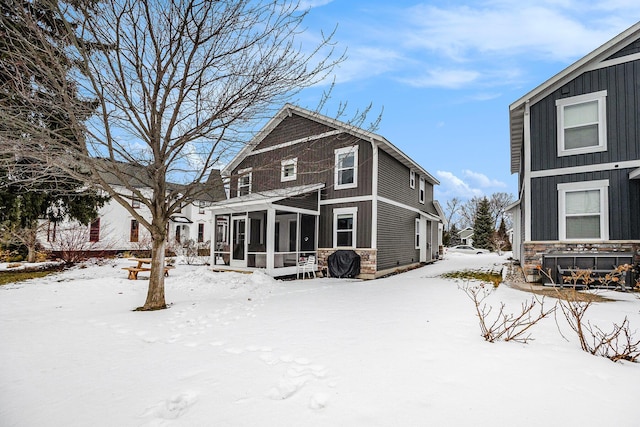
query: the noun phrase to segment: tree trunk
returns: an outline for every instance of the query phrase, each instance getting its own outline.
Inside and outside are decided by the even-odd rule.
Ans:
[[[34,263],[36,260],[36,253],[37,253],[35,244],[31,245],[32,244],[28,245],[28,251],[27,262],[30,263]]]
[[[164,283],[165,250],[166,242],[166,234],[162,233],[153,233],[155,234],[152,238],[152,259],[149,283],[147,297],[144,306],[137,308],[138,311],[144,311],[159,310],[167,308],[165,300]]]

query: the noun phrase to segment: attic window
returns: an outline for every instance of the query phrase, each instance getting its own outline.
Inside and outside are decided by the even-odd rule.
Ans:
[[[558,156],[564,156],[596,152],[607,150],[606,129],[606,102],[607,90],[556,100],[557,109],[558,149]]]
[[[281,165],[281,182],[294,181],[297,177],[297,157],[292,159],[282,160]]]

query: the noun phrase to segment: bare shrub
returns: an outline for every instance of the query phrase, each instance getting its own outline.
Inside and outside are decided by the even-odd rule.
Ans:
[[[57,252],[62,260],[67,264],[75,264],[86,259],[89,253],[93,253],[97,250],[103,251],[108,250],[104,241],[98,242],[91,242],[88,227],[78,223],[73,223],[58,232],[55,241],[49,242],[53,252]],[[103,227],[103,232],[106,231]]]
[[[544,309],[544,297],[538,300],[534,295],[530,300],[523,302],[519,313],[505,313],[506,304],[501,302],[496,315],[492,316],[493,307],[487,305],[485,301],[491,293],[494,287],[484,283],[473,285],[467,284],[460,287],[474,304],[479,321],[482,336],[487,342],[504,341],[512,341],[524,343],[532,340],[529,330],[535,324],[555,311],[555,305],[550,309]]]
[[[640,355],[640,338],[636,338],[636,331],[631,330],[628,318],[626,316],[620,324],[614,322],[611,331],[606,332],[597,325],[593,325],[586,318],[587,310],[596,302],[591,298],[585,298],[574,288],[558,297],[558,305],[571,330],[573,330],[578,339],[582,350],[593,355],[605,357],[615,362],[621,360],[636,362]],[[597,279],[593,278],[590,270],[580,270],[572,271],[571,276],[562,277],[565,283],[571,283],[575,286],[580,280],[588,284],[596,280],[602,284],[618,283],[629,267],[625,265],[614,269],[611,273]],[[541,269],[541,273],[553,281],[550,274]],[[569,341],[562,333],[558,327],[562,336]]]

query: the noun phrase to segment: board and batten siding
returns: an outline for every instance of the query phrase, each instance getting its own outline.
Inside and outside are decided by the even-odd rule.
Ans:
[[[314,211],[318,211],[318,191],[313,191],[313,192],[295,197],[293,197],[274,202],[274,205],[278,205],[288,207],[310,210]]]
[[[377,269],[382,270],[419,262],[420,253],[419,249],[415,249],[415,220],[419,215],[415,212],[411,211],[383,202],[378,202],[378,238]]]
[[[640,79],[640,61],[636,60],[584,73],[540,101],[531,106],[531,170],[536,171],[640,159]],[[606,109],[607,151],[558,157],[557,144],[557,127],[556,100],[595,92],[607,90]]]
[[[333,218],[334,220],[333,210],[337,208],[343,208],[358,207],[357,217],[356,244],[357,248],[371,248],[371,242],[372,205],[371,201],[361,201],[363,202],[344,203],[325,205],[321,205],[320,210],[319,239],[319,247],[324,248],[333,248]]]
[[[590,172],[584,173],[537,178],[531,179],[531,201],[532,241],[539,241],[558,240],[558,192],[557,187],[558,183],[580,182],[598,180],[609,180],[608,196],[609,210],[609,240],[635,240],[640,239],[640,180],[629,180],[629,172],[633,169],[618,169],[614,170]]]

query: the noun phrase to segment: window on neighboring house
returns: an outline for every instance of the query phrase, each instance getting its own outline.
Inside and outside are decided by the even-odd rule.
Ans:
[[[419,202],[424,204],[425,202],[425,179],[422,177],[420,177],[419,184]]]
[[[559,240],[609,240],[608,211],[608,180],[591,181],[558,184],[559,210]]]
[[[132,194],[132,198],[131,205],[133,208],[140,208],[140,203],[141,205],[140,199],[134,194]]]
[[[139,223],[137,220],[133,219],[131,220],[130,229],[130,242],[138,242],[139,240]]]
[[[415,220],[415,249],[419,249],[420,247],[420,220],[421,219],[417,218]]]
[[[558,139],[558,156],[563,156],[594,152],[607,150],[606,129],[606,90],[573,97],[556,100]]]
[[[410,188],[414,189],[415,187],[415,171],[411,170],[410,171]]]
[[[297,157],[292,159],[282,160],[281,165],[281,182],[292,181],[296,180],[297,176]]]
[[[97,242],[99,241],[100,229],[100,218],[96,218],[95,220],[91,222],[89,232],[89,241],[92,242]]]
[[[251,169],[245,169],[238,171],[238,188],[237,193],[238,197],[246,195],[251,193],[252,179],[252,174]]]
[[[198,234],[197,239],[198,243],[200,243],[204,242],[204,230],[205,224],[201,223],[199,223],[198,226]]]
[[[199,200],[198,205],[199,211],[198,209],[199,214],[205,214],[206,201],[200,201]]]
[[[339,208],[333,210],[334,214],[334,247],[337,248],[341,247],[350,248],[356,247],[356,236],[357,214],[357,208]]]
[[[334,179],[335,183],[334,188],[339,189],[353,188],[357,187],[358,157],[358,146],[352,146],[335,150],[335,170]]]

